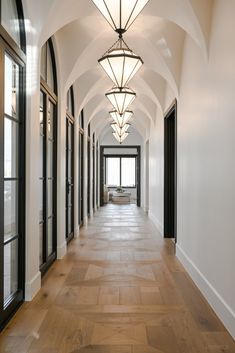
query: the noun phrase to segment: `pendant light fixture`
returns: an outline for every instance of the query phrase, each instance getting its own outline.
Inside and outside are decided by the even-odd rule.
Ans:
[[[117,33],[121,34],[125,33],[132,24],[148,2],[150,0],[92,0],[98,9],[105,18],[110,25]]]
[[[121,36],[118,40],[98,61],[103,68],[106,73],[114,83],[118,87],[125,87],[130,80],[131,80],[141,67],[143,65],[143,61],[140,56],[137,56],[128,46]]]
[[[126,132],[121,135],[118,135],[120,134],[114,132],[113,135],[115,138],[120,144],[128,137],[129,133]]]
[[[132,111],[128,111],[126,110],[123,114],[119,114],[116,110],[109,112],[109,113],[114,122],[121,128],[127,123],[128,123],[133,115],[133,113]]]
[[[121,88],[117,87],[113,87],[107,94],[106,92],[106,96],[109,100],[117,112],[121,115],[125,112],[129,105],[133,102],[136,97],[136,93],[131,89],[127,87]]]
[[[118,125],[114,123],[112,124],[111,125],[112,129],[113,127],[114,132],[118,133],[119,135],[123,135],[122,134],[126,133],[130,126],[130,124],[125,124],[121,129]]]

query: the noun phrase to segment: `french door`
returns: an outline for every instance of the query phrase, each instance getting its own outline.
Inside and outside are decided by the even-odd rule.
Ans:
[[[25,89],[24,78],[24,64],[8,47],[4,41],[0,40],[0,128],[0,328],[8,320],[23,300],[24,296],[24,265],[25,221],[25,196],[24,157],[25,153],[24,148],[24,127],[25,103],[24,93]]]
[[[91,164],[90,166],[91,161],[91,157],[90,150],[91,144],[90,137],[88,137],[87,144],[87,174],[88,172],[87,179],[87,213],[88,217],[90,217],[91,205],[90,201],[91,179]]]
[[[79,225],[82,226],[84,222],[84,198],[84,134],[83,130],[80,130],[79,135]]]
[[[66,128],[66,236],[68,242],[74,237],[74,120],[67,115]]]
[[[46,88],[41,85],[40,100],[40,138],[41,144],[40,167],[40,193],[41,197],[40,208],[40,221],[39,225],[40,229],[40,271],[44,274],[52,263],[56,258],[56,163],[56,130],[57,132],[56,123],[56,100],[48,92]]]

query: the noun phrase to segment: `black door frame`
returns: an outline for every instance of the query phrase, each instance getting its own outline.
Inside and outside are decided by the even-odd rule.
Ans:
[[[56,259],[57,255],[57,98],[55,94],[51,90],[48,86],[46,82],[41,78],[41,85],[40,90],[44,96],[44,109],[43,113],[44,125],[44,138],[43,161],[43,222],[43,262],[40,266],[40,270],[43,276],[47,271]],[[48,105],[50,101],[54,108],[54,118],[53,127],[54,133],[53,141],[54,139],[53,147],[54,145],[53,156],[53,237],[52,241],[53,245],[53,252],[49,256],[47,247],[48,245],[48,225],[47,227],[48,219],[48,188],[47,183],[48,177],[48,173],[47,171],[48,167],[47,163],[48,159],[48,146],[47,148],[48,133],[47,129],[48,123]]]
[[[79,208],[78,206],[79,212],[79,226],[81,227],[84,223],[84,130],[81,128],[79,128]]]
[[[66,120],[66,238],[67,242],[70,242],[74,236],[74,123],[75,121],[73,117],[67,111]],[[69,150],[69,125],[71,125],[71,150]],[[69,234],[69,212],[71,212],[71,231]],[[70,164],[71,162],[70,169],[71,167],[70,173],[69,172],[69,153],[71,153],[71,159]],[[70,191],[72,193],[71,200],[71,205],[69,205],[69,195]],[[71,176],[69,177],[69,173]]]
[[[26,88],[25,83],[25,57],[18,47],[16,53],[10,46],[13,42],[7,33],[5,33],[3,28],[0,29],[0,80],[1,84],[0,105],[0,157],[0,235],[1,233],[0,242],[0,331],[15,313],[15,312],[22,303],[25,295],[25,290],[24,286],[25,282],[25,103]],[[4,62],[5,54],[7,54],[15,63],[19,65],[19,74],[20,80],[19,91],[19,97],[20,101],[19,108],[19,121],[5,114],[4,107],[4,80]],[[7,118],[18,123],[18,135],[19,139],[18,144],[18,161],[19,165],[18,176],[17,178],[5,178],[4,171],[4,126],[5,118]],[[17,193],[18,203],[18,234],[6,241],[4,241],[4,184],[7,180],[12,181],[17,180],[19,189]],[[4,246],[17,239],[18,241],[18,290],[7,299],[7,302],[4,303]],[[2,31],[6,36],[10,45],[9,45],[3,40]],[[14,45],[11,46],[15,49]]]
[[[105,176],[104,178],[105,166],[104,159],[105,155],[104,153],[104,149],[110,148],[111,149],[135,149],[137,150],[137,154],[133,155],[136,157],[137,164],[136,162],[136,179],[137,199],[137,206],[140,207],[141,205],[141,146],[137,145],[135,146],[131,145],[119,146],[107,145],[104,145],[100,146],[100,206],[104,206],[104,197],[103,199],[104,194]],[[124,157],[126,156],[124,155],[119,155]],[[117,153],[115,156],[119,156]],[[127,157],[131,155],[126,155]],[[112,156],[111,154],[108,156]]]
[[[177,243],[177,101],[175,101],[165,116],[164,121],[164,238],[173,238]]]

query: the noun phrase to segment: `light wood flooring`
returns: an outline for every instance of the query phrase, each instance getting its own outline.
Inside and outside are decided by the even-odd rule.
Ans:
[[[80,238],[73,240],[69,246],[68,253],[64,259],[56,262],[49,271],[44,279],[42,288],[33,301],[23,305],[0,336],[0,353],[201,353],[235,353],[235,343],[175,257],[174,252],[174,243],[170,240],[164,241],[144,213],[134,205],[111,205],[99,209],[86,228],[81,229]]]

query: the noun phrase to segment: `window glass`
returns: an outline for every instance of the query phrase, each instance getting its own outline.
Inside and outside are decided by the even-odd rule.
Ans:
[[[107,186],[120,186],[120,158],[107,158],[106,161],[106,180]]]
[[[53,89],[54,92],[55,83],[54,80],[53,68],[53,64],[52,59],[51,52],[48,41],[47,43],[47,83],[51,89]]]
[[[13,294],[18,290],[18,240],[15,240],[11,242],[4,246],[4,301],[5,301]]]
[[[54,75],[53,64],[52,55],[49,43],[47,42],[46,42],[41,49],[41,76],[47,83],[50,88],[55,92],[55,86]]]
[[[122,170],[121,177],[121,185],[127,187],[134,187],[136,183],[136,162],[135,158],[121,158],[121,172]]]
[[[18,176],[18,124],[14,121],[7,118],[5,118],[4,121],[4,172],[5,178],[13,178]]]
[[[41,49],[41,75],[44,80],[47,81],[47,42],[46,45],[45,43]]]
[[[5,108],[5,114],[9,115],[11,117],[15,118],[15,119],[19,117],[19,66],[7,55],[5,55],[5,96],[4,100]]]
[[[18,233],[18,181],[5,181],[4,184],[4,236],[5,240],[17,235]]]
[[[18,17],[18,13],[17,9],[16,2],[15,0],[1,0],[1,24],[18,45],[20,46],[20,29]]]
[[[71,87],[67,93],[67,111],[72,115],[74,114],[73,109],[72,94],[72,89]]]

